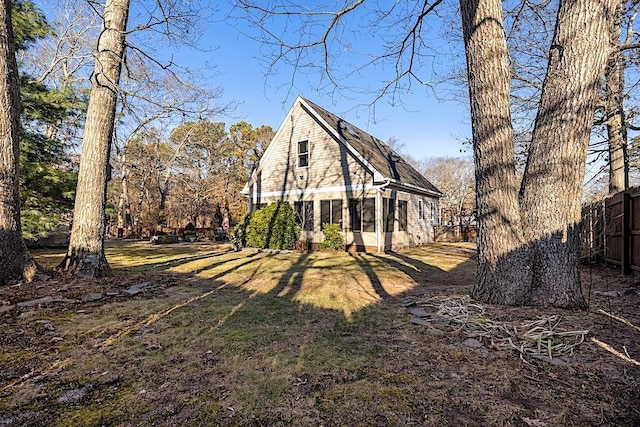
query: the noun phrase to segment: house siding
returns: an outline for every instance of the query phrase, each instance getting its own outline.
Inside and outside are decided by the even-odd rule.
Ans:
[[[330,129],[325,128],[324,119],[318,118],[302,104],[297,102],[279,129],[247,186],[250,210],[277,201],[286,201],[293,206],[296,201],[314,201],[313,210],[314,225],[312,230],[302,232],[301,238],[309,243],[308,248],[317,248],[324,239],[321,227],[321,200],[342,200],[342,231],[348,250],[367,251],[387,250],[422,244],[434,241],[433,225],[429,203],[438,205],[438,199],[413,193],[404,186],[385,181],[374,183],[374,171],[364,158],[356,156],[341,142],[335,139]],[[354,232],[350,223],[349,200],[372,198],[376,200],[375,217],[376,232]],[[382,198],[396,198],[394,232],[383,233]],[[407,231],[400,231],[397,200],[407,201]],[[298,167],[298,145],[299,141],[308,141],[308,167]],[[423,200],[424,219],[419,219],[418,200]],[[432,191],[427,189],[422,192]]]
[[[383,197],[387,198],[391,197],[396,199],[395,208],[394,233],[384,233],[384,249],[394,249],[425,244],[434,241],[434,222],[431,215],[430,205],[432,205],[438,210],[439,199],[426,196],[410,193],[403,191],[392,191],[386,191]],[[399,212],[399,200],[407,201],[407,231],[400,231]],[[420,219],[419,212],[419,203],[421,200],[423,204],[423,219]]]
[[[334,139],[306,112],[298,106],[292,113],[290,118],[279,131],[278,138],[272,142],[271,153],[260,166],[261,178],[261,195],[267,195],[287,191],[304,197],[319,188],[343,187],[352,188],[356,191],[372,181],[373,177],[364,167],[349,154],[344,146]],[[309,141],[309,167],[297,167],[297,157],[298,141]]]

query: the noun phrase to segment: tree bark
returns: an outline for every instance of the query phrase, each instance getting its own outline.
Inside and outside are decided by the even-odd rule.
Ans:
[[[110,274],[110,269],[104,253],[105,219],[106,187],[108,179],[109,159],[115,120],[115,113],[118,88],[125,46],[125,33],[128,17],[130,0],[106,0],[102,30],[98,39],[95,66],[93,75],[84,133],[70,244],[67,255],[58,268],[69,273],[87,275],[98,277]]]
[[[15,280],[24,279],[31,282],[36,272],[36,265],[29,253],[22,238],[20,215],[19,178],[19,87],[11,13],[12,2],[8,0],[0,0],[0,286]]]
[[[560,2],[547,70],[521,190],[521,203],[524,235],[534,251],[533,278],[530,303],[534,305],[579,308],[587,307],[581,289],[579,274],[579,231],[585,163],[597,98],[608,57],[611,52],[610,33],[611,18],[615,15],[617,0],[575,0]]]
[[[518,201],[518,182],[516,176],[514,142],[510,109],[510,74],[507,43],[503,26],[502,5],[500,0],[460,0],[467,64],[473,143],[476,172],[476,194],[478,234],[478,263],[477,280],[472,293],[473,298],[487,302],[515,305],[529,304],[528,285],[531,281],[530,258],[529,249],[523,239]]]
[[[625,60],[623,53],[617,49],[608,57],[605,73],[605,85],[606,127],[608,140],[609,160],[609,193],[614,194],[627,189],[629,185],[628,171],[629,167],[627,153],[627,130],[624,109],[624,90],[625,80],[624,76]],[[620,21],[622,17],[622,8],[620,4],[611,32],[611,43],[619,43],[621,32]]]
[[[515,305],[519,304],[580,308],[585,307],[578,272],[578,236],[586,155],[598,91],[611,48],[610,38],[611,22],[620,0],[576,0],[560,2],[548,66],[524,175],[520,191],[519,207],[516,187],[514,146],[509,96],[510,80],[507,46],[503,26],[501,0],[460,0],[468,73],[478,212],[478,277],[472,293],[473,297],[485,302]]]

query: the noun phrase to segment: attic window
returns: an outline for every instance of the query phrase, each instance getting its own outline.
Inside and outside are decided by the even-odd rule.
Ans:
[[[308,167],[309,165],[309,145],[308,140],[303,140],[305,141],[299,141],[298,144],[298,167]]]

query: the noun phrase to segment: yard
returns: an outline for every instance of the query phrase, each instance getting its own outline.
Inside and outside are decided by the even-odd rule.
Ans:
[[[0,288],[0,426],[173,426],[177,425],[334,426],[512,425],[517,426],[595,425],[640,425],[640,416],[640,346],[640,289],[632,278],[621,279],[617,270],[583,267],[583,282],[592,307],[586,312],[479,305],[464,297],[470,292],[475,270],[473,245],[437,244],[385,254],[230,252],[228,246],[200,243],[153,246],[145,242],[110,241],[107,254],[115,276],[102,281],[42,277],[36,284]],[[35,251],[39,263],[52,268],[62,257],[60,251]]]

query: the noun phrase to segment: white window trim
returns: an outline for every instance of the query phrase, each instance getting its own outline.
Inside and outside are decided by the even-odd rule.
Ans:
[[[297,142],[297,153],[296,162],[297,168],[301,168],[304,169],[309,168],[310,162],[310,144],[309,140],[301,140]],[[307,165],[305,166],[301,166],[300,163],[300,156],[304,154],[306,154],[307,160]],[[300,150],[300,145],[302,142],[306,142],[306,145],[307,151],[302,153],[298,150]]]

